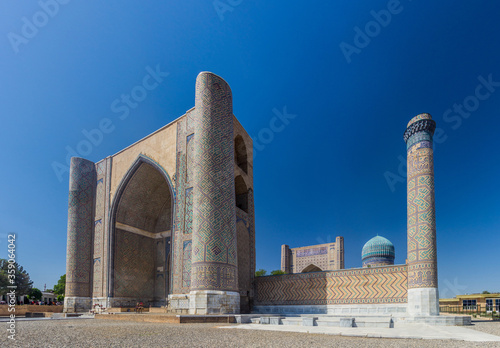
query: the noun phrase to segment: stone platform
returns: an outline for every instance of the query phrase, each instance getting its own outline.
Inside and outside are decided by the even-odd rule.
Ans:
[[[237,329],[256,330],[309,333],[316,334],[322,334],[370,338],[419,339],[433,339],[478,342],[500,342],[500,336],[497,336],[464,327],[454,326],[433,326],[426,324],[402,324],[393,328],[367,327],[343,327],[309,326],[267,325],[244,324],[240,325],[224,326],[220,329],[239,330]],[[415,346],[423,346],[416,341]]]
[[[435,326],[462,326],[471,325],[471,316],[432,316],[410,317],[394,317],[386,315],[356,316],[312,315],[308,314],[296,315],[291,315],[269,314],[267,315],[254,315],[250,320],[253,324],[299,326],[314,326],[337,327],[369,327],[392,328],[401,325],[424,324]]]
[[[116,320],[138,322],[175,323],[179,324],[188,323],[236,323],[237,321],[234,315],[187,315],[152,313],[118,313],[114,314],[96,314],[94,319],[109,320]]]

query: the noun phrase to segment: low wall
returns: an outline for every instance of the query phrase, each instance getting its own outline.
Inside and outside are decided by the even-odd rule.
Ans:
[[[254,304],[258,307],[295,306],[308,306],[353,305],[393,304],[399,304],[395,307],[405,307],[401,305],[407,303],[407,265],[390,266],[344,270],[259,277],[255,278],[255,285],[256,295]]]
[[[17,316],[24,316],[28,312],[40,312],[63,313],[63,305],[57,305],[59,306],[53,305],[50,306],[46,305],[15,305],[15,312],[9,312],[8,309],[9,309],[8,305],[0,305],[0,316],[10,316],[10,314],[14,314]]]

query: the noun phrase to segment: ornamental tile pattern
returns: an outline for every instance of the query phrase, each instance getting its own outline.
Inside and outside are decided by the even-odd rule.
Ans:
[[[407,128],[411,126],[414,123],[421,120],[428,119],[432,119],[431,115],[427,113],[422,113],[412,118],[407,125]]]
[[[405,133],[405,140],[407,144],[407,234],[408,284],[408,288],[422,288],[437,287],[436,235],[435,214],[434,181],[432,138],[435,127],[435,123],[427,113],[417,116],[411,120]]]
[[[259,277],[255,278],[256,298],[255,305],[325,305],[336,304],[340,305],[351,304],[370,304],[407,303],[407,265],[394,266],[321,272],[291,274],[276,276]]]
[[[106,182],[107,162],[106,160],[102,160],[95,165],[96,171],[96,194],[94,231],[93,268],[93,287],[92,297],[100,297],[104,296],[103,291],[104,262],[100,261],[104,259],[104,241],[105,221],[106,215],[105,211],[106,205]]]
[[[185,267],[184,263],[189,261],[185,260],[184,243],[187,241],[191,241],[192,235],[193,207],[193,191],[192,184],[194,180],[193,175],[189,175],[192,171],[194,159],[193,148],[194,150],[194,143],[193,110],[186,112],[186,117],[181,118],[177,124],[177,137],[176,188],[177,193],[176,202],[176,212],[174,226],[172,255],[171,259],[172,261],[171,292],[175,294],[190,293],[189,282],[184,281],[187,268],[191,267],[191,260]]]
[[[190,287],[191,279],[191,260],[192,242],[190,239],[189,241],[185,241],[183,244],[183,276],[182,274],[183,282],[183,287],[188,288]]]
[[[186,188],[185,199],[185,214],[184,221],[185,219],[184,232],[186,234],[188,234],[192,233],[193,213],[193,195],[192,188],[188,188],[187,190]]]

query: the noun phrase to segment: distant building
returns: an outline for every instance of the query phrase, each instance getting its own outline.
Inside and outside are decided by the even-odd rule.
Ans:
[[[336,242],[295,248],[290,249],[288,245],[282,245],[281,250],[281,270],[287,273],[301,273],[321,271],[344,269],[344,240],[342,236],[336,237]]]
[[[468,310],[474,310],[478,309],[482,311],[500,311],[500,293],[494,293],[492,294],[478,294],[462,295],[458,295],[454,298],[449,298],[439,299],[439,305],[442,306],[457,307],[461,309]]]
[[[50,302],[56,302],[57,300],[57,295],[53,293],[52,292],[42,291],[42,296],[41,301],[42,301],[46,304]]]
[[[372,267],[381,266],[394,265],[395,253],[395,249],[393,244],[387,239],[381,236],[377,236],[369,240],[364,246],[362,250],[362,267]]]

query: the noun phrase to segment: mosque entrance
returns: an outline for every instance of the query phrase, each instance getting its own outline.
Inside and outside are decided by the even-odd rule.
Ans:
[[[166,175],[156,163],[140,158],[127,174],[118,188],[115,200],[112,209],[112,251],[110,294],[115,304],[132,306],[137,302],[143,302],[145,306],[160,306],[165,305],[169,290],[169,259],[171,241],[173,197],[171,188]]]

